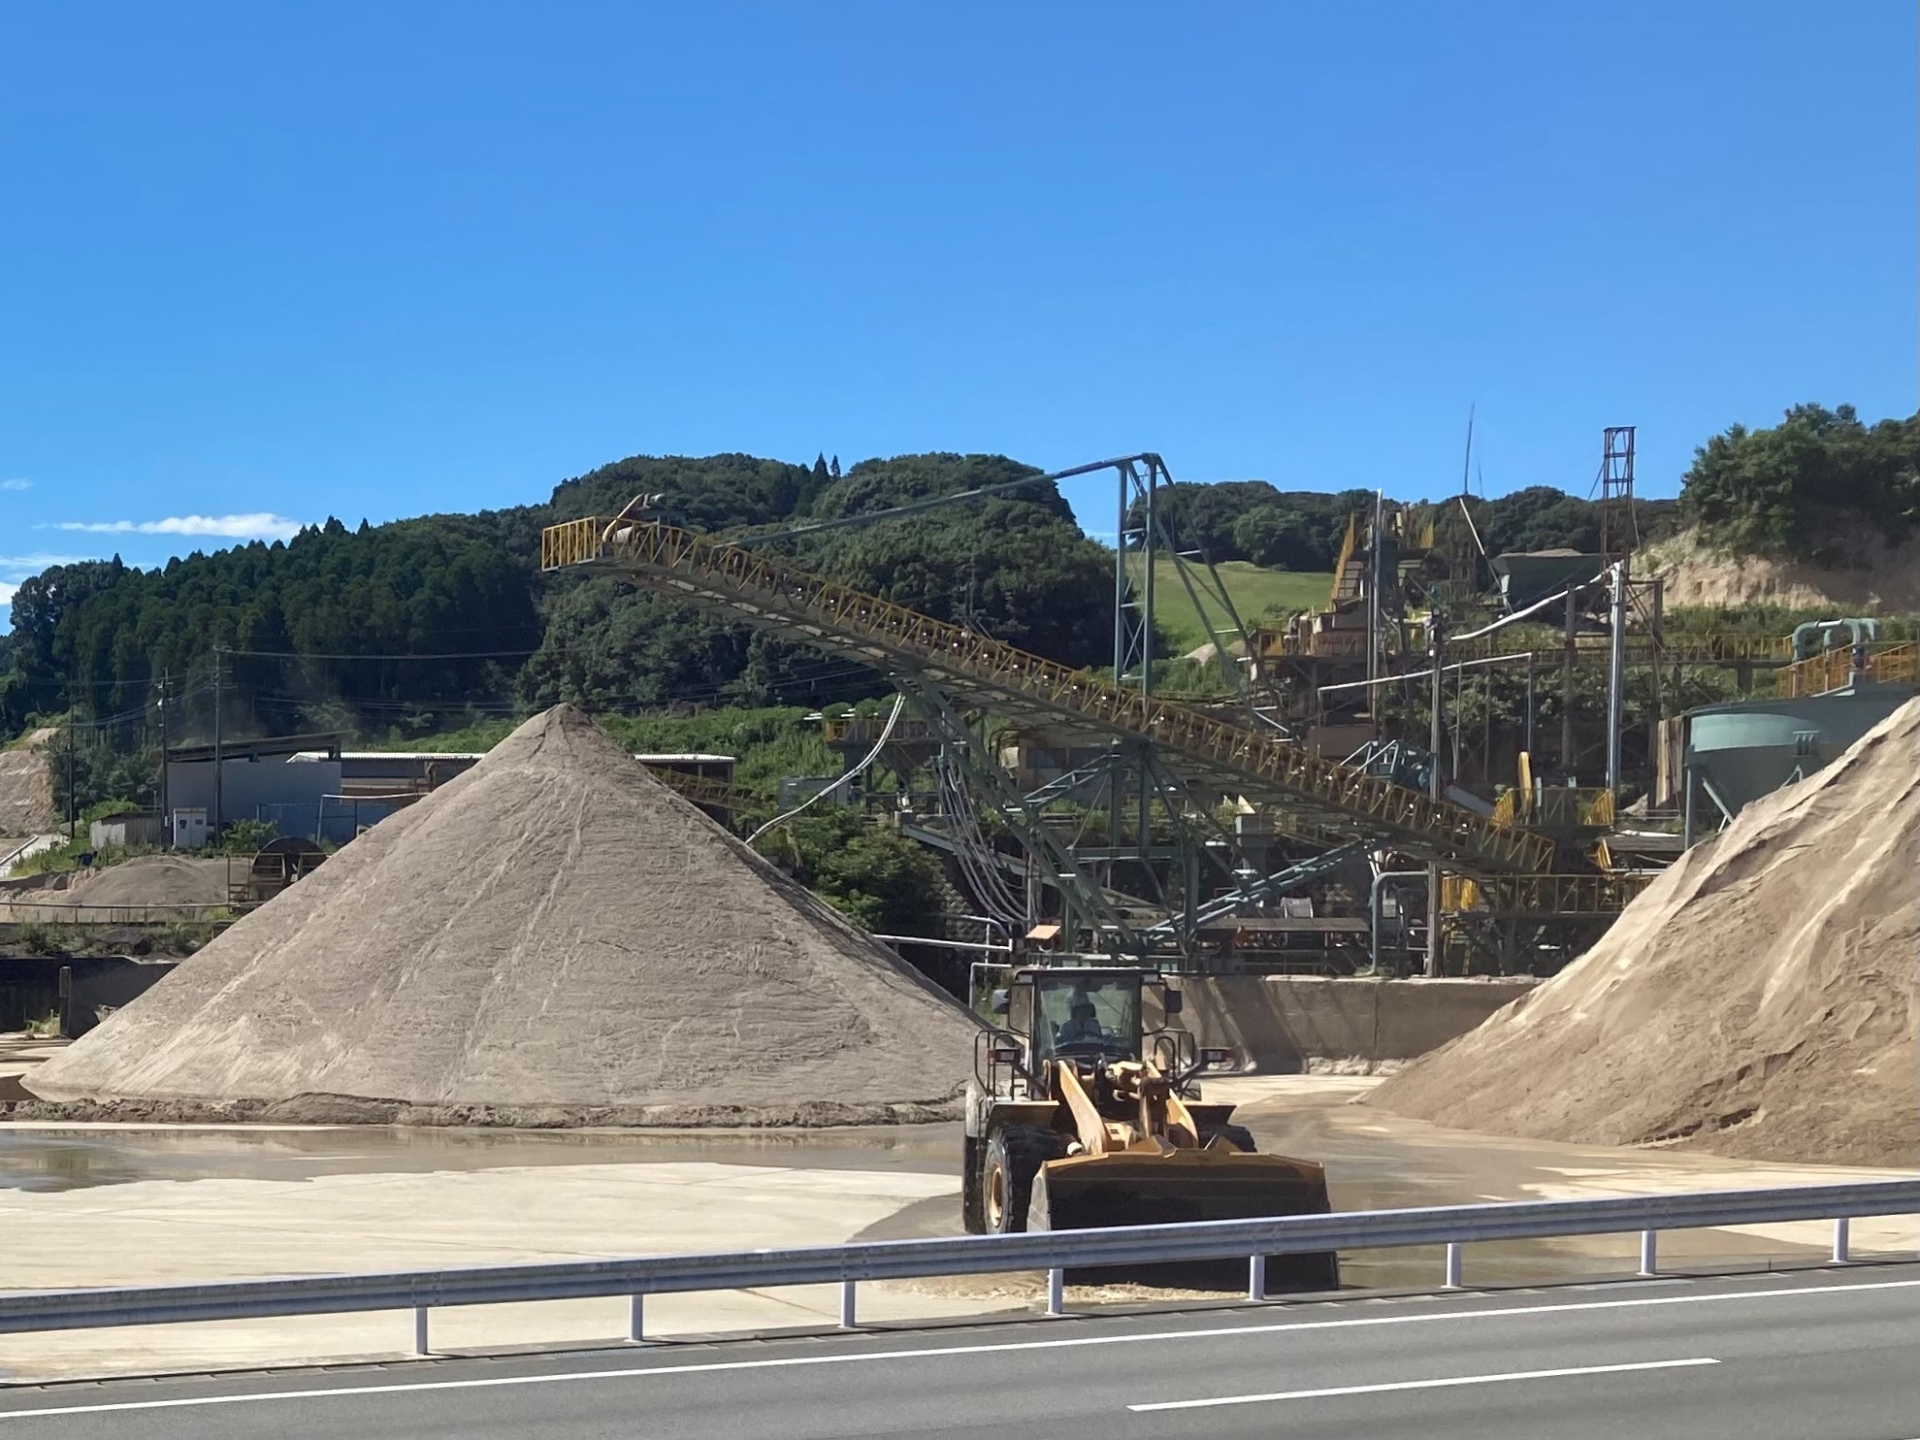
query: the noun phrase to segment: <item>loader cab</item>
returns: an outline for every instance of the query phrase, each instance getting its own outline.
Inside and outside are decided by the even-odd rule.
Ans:
[[[1142,979],[1140,973],[1076,975],[1070,972],[1053,972],[1033,978],[1031,1041],[1036,1062],[1063,1056],[1084,1059],[1141,1059],[1142,1021]]]
[[[1159,972],[1129,967],[1109,969],[1079,968],[1038,968],[1013,971],[1006,987],[992,992],[992,1011],[999,1021],[1001,1038],[985,1050],[995,1069],[1011,1063],[1020,1075],[1037,1078],[1048,1060],[1065,1059],[1086,1071],[1102,1062],[1149,1059],[1171,1073],[1182,1070],[1195,1059],[1192,1036],[1177,1027],[1182,998]],[[998,1073],[978,1077],[989,1090],[999,1090]],[[1004,1048],[1017,1040],[1019,1049]]]

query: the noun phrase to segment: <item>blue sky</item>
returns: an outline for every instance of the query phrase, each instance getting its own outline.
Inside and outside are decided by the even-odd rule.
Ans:
[[[0,17],[0,588],[50,558],[118,552],[141,563],[335,513],[348,521],[539,500],[557,480],[628,453],[754,452],[805,461],[935,449],[998,451],[1049,467],[1155,448],[1181,477],[1432,494],[1455,488],[1470,403],[1486,490],[1591,484],[1603,425],[1639,425],[1643,492],[1673,494],[1694,445],[1731,422],[1767,423],[1791,402],[1851,400],[1872,417],[1916,408],[1916,11],[1906,0],[1575,5],[805,5],[183,4],[8,7]],[[1072,493],[1090,531],[1111,530],[1105,483]]]

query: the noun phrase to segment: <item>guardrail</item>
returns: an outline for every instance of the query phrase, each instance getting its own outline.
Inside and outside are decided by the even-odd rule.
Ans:
[[[1048,1271],[1047,1314],[1064,1314],[1064,1275],[1069,1268],[1248,1258],[1248,1299],[1266,1300],[1265,1268],[1270,1255],[1441,1244],[1446,1247],[1443,1286],[1460,1287],[1462,1247],[1468,1243],[1640,1232],[1640,1275],[1657,1274],[1657,1237],[1661,1231],[1814,1220],[1833,1221],[1832,1263],[1850,1260],[1849,1221],[1859,1217],[1920,1214],[1920,1178],[1809,1187],[1411,1209],[1087,1230],[867,1243],[828,1247],[529,1264],[452,1270],[243,1280],[140,1288],[89,1289],[0,1295],[0,1333],[398,1310],[413,1311],[415,1354],[429,1354],[428,1314],[436,1307],[624,1296],[630,1299],[629,1340],[643,1342],[644,1298],[649,1295],[831,1283],[841,1285],[840,1324],[856,1328],[856,1285],[866,1281],[1032,1270]]]

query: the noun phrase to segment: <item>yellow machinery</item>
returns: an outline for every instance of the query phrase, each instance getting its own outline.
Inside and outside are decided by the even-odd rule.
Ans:
[[[963,1160],[963,1206],[967,1228],[975,1233],[1088,1228],[1325,1213],[1330,1203],[1323,1167],[1309,1161],[1257,1153],[1249,1131],[1231,1122],[1233,1105],[1202,1102],[1197,1077],[1233,1061],[1229,1050],[1197,1050],[1192,1034],[1169,1023],[1181,1013],[1181,995],[1156,973],[1135,968],[1029,968],[1014,972],[1010,986],[993,994],[1001,1027],[980,1036],[967,1107]],[[1322,1253],[1270,1257],[1267,1274],[1273,1289],[1332,1289],[1339,1285],[1336,1256]],[[1244,1282],[1244,1262],[1178,1266],[1178,1273],[1124,1276],[1185,1285]]]

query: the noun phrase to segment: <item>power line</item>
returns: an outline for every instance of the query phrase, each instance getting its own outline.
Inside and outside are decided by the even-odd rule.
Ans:
[[[233,657],[304,660],[438,661],[443,660],[527,658],[542,652],[537,648],[520,650],[481,652],[413,653],[370,653],[277,652],[231,649],[223,652]]]

